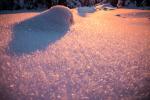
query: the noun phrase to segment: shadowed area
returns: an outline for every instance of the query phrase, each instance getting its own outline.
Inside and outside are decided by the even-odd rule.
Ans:
[[[93,7],[79,7],[78,9],[77,7],[78,14],[79,16],[84,17],[85,17],[87,13],[93,13],[97,10]]]
[[[15,25],[14,24],[13,30],[13,34],[12,38],[13,38],[10,44],[9,48],[11,53],[20,54],[26,53],[30,53],[35,51],[38,50],[42,50],[46,48],[49,44],[54,42],[58,40],[63,36],[64,36],[69,29],[71,18],[71,13],[68,8],[62,7],[62,8],[58,6],[59,7],[54,7],[49,10],[46,11],[41,14],[29,19],[19,23]]]
[[[35,13],[42,12],[46,9],[42,9],[34,10],[36,9],[30,10],[22,9],[24,10],[2,10],[1,9],[0,14],[13,14],[26,13]]]
[[[0,99],[3,100],[13,100],[15,99],[11,96],[10,95],[10,90],[5,87],[7,86],[4,86],[0,85]]]
[[[119,16],[124,17],[137,18],[147,18],[145,17],[149,18],[150,16],[150,12],[133,12],[135,13],[131,12],[133,13],[128,13],[116,15]]]

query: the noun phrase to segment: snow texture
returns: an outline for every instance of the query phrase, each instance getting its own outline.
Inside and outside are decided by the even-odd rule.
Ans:
[[[0,100],[149,100],[150,94],[150,27],[150,20],[148,16],[150,12],[149,10],[120,9],[109,11],[98,10],[93,13],[87,13],[85,17],[78,16],[78,9],[72,9],[71,11],[73,15],[75,23],[69,28],[68,21],[63,19],[67,17],[50,10],[42,13],[31,13],[1,14],[0,17]],[[28,49],[32,48],[32,44],[45,45],[45,49],[29,50],[33,53],[23,53]],[[12,44],[13,51],[24,54],[21,55],[13,55],[7,52],[6,48]],[[53,23],[52,17],[57,17],[57,19],[61,21],[57,24]],[[49,44],[48,43],[54,35],[59,38]],[[52,14],[57,14],[62,16],[55,16],[57,15],[48,16]],[[20,44],[25,44],[20,50]],[[14,45],[19,47],[17,51]],[[67,13],[65,12],[58,10],[62,13]],[[82,8],[88,11],[89,9]],[[52,28],[53,24],[56,26]],[[145,14],[142,17],[141,14]],[[61,34],[63,36],[57,36]]]
[[[54,6],[48,10],[36,16],[18,23],[14,25],[13,30],[13,39],[11,43],[9,48],[11,52],[13,52],[16,54],[30,53],[39,49],[44,49],[50,44],[48,43],[54,42],[62,37],[68,31],[70,26],[73,22],[73,16],[69,8],[62,6]]]

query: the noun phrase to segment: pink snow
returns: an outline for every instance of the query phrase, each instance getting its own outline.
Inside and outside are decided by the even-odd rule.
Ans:
[[[87,13],[85,17],[78,16],[78,12],[75,8],[71,10],[74,19],[74,23],[71,27],[70,25],[68,30],[60,37],[55,42],[51,42],[46,45],[45,49],[37,49],[30,53],[25,52],[21,52],[21,55],[14,55],[9,51],[9,47],[13,38],[14,33],[13,29],[16,24],[32,19],[37,16],[41,16],[42,20],[48,20],[48,18],[42,17],[43,12],[41,13],[28,13],[6,14],[1,14],[0,17],[0,84],[3,88],[3,90],[8,91],[5,98],[9,97],[24,99],[31,99],[35,100],[39,99],[44,100],[57,100],[109,100],[107,99],[115,100],[124,99],[131,100],[142,99],[150,94],[149,91],[149,81],[146,80],[150,78],[150,31],[150,18],[148,17],[150,14],[150,10],[119,9],[111,11],[100,11],[98,10],[92,13]],[[59,31],[59,28],[55,27],[54,32],[50,30],[48,31],[44,29],[40,31],[32,29],[30,36],[35,36],[35,34],[40,34],[38,38],[39,40],[37,45],[40,44],[40,39],[39,37],[44,37],[47,39],[51,39],[51,37]],[[24,25],[18,28],[17,32],[24,32],[19,34],[22,39],[21,34],[25,34]],[[35,42],[34,39],[29,39],[29,43]],[[39,30],[42,25],[46,25],[43,23],[39,23]],[[58,20],[62,18],[62,16],[56,16]],[[51,21],[47,21],[47,25],[51,25]],[[31,24],[29,20],[29,24],[34,25],[36,23],[32,23]],[[140,14],[145,14],[145,16],[141,16]],[[25,48],[24,49],[28,48],[28,44]],[[17,40],[18,42],[23,40]],[[49,34],[47,33],[52,32]],[[42,42],[44,38],[41,41]]]

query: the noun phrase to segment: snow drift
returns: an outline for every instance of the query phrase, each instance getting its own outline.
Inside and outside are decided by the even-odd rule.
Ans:
[[[77,9],[79,17],[80,16],[85,17],[87,13],[94,13],[96,11],[95,7],[78,7]]]
[[[16,26],[15,24],[12,31],[13,33],[12,40],[9,47],[10,52],[13,53],[17,54],[30,53],[34,51],[39,50],[46,48],[49,44],[49,43],[54,42],[59,39],[67,33],[71,24],[73,23],[73,16],[69,8],[63,6],[57,5],[59,6],[55,6],[32,18],[16,24]]]
[[[42,51],[31,54],[26,54],[22,56],[12,56],[5,53],[5,48],[10,40],[12,33],[10,33],[10,25],[25,19],[30,19],[18,24],[16,24],[13,30],[14,38],[12,42],[13,46],[20,47],[16,44],[28,44],[27,46],[23,46],[22,53],[27,48],[34,46],[32,42],[39,42],[38,46],[41,45],[46,47],[46,43],[49,43],[49,39],[54,35],[58,36],[56,32],[58,28],[54,28],[54,31],[50,30],[41,30],[41,28],[49,27],[44,24],[59,26],[59,25],[54,24],[46,19],[44,12],[42,19],[35,17],[30,20],[31,16],[36,16],[38,13],[8,14],[1,14],[0,17],[0,99],[3,100],[64,100],[132,100],[149,100],[150,86],[149,82],[150,70],[150,49],[150,27],[149,29],[150,24],[149,17],[144,17],[143,15],[139,17],[134,16],[133,14],[139,15],[150,11],[146,10],[123,9],[119,9],[112,11],[100,11],[98,10],[93,13],[88,13],[88,17],[79,17],[77,9],[71,9],[74,16],[75,24],[71,27],[69,32],[58,42]],[[37,21],[44,19],[47,22],[37,24]],[[130,14],[133,13],[131,16],[124,18],[123,14]],[[35,25],[28,30],[28,28],[30,24]],[[59,29],[59,35],[64,34]],[[119,17],[114,15],[118,14],[122,15]],[[40,25],[39,29],[34,27]],[[34,19],[34,23],[29,22]],[[32,39],[28,39],[28,34],[29,36]],[[60,20],[63,17],[59,16]],[[66,28],[64,26],[60,26]],[[22,42],[24,43],[17,43]]]

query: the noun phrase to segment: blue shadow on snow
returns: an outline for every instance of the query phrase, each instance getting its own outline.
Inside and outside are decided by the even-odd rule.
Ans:
[[[43,13],[34,17],[21,22],[15,25],[14,26],[12,31],[13,33],[12,40],[9,45],[9,52],[12,54],[20,55],[28,53],[31,53],[37,50],[44,50],[49,44],[53,43],[58,40],[66,34],[69,29],[69,25],[63,21],[60,17],[61,16],[57,16],[56,19],[51,13],[47,14],[45,13]]]

